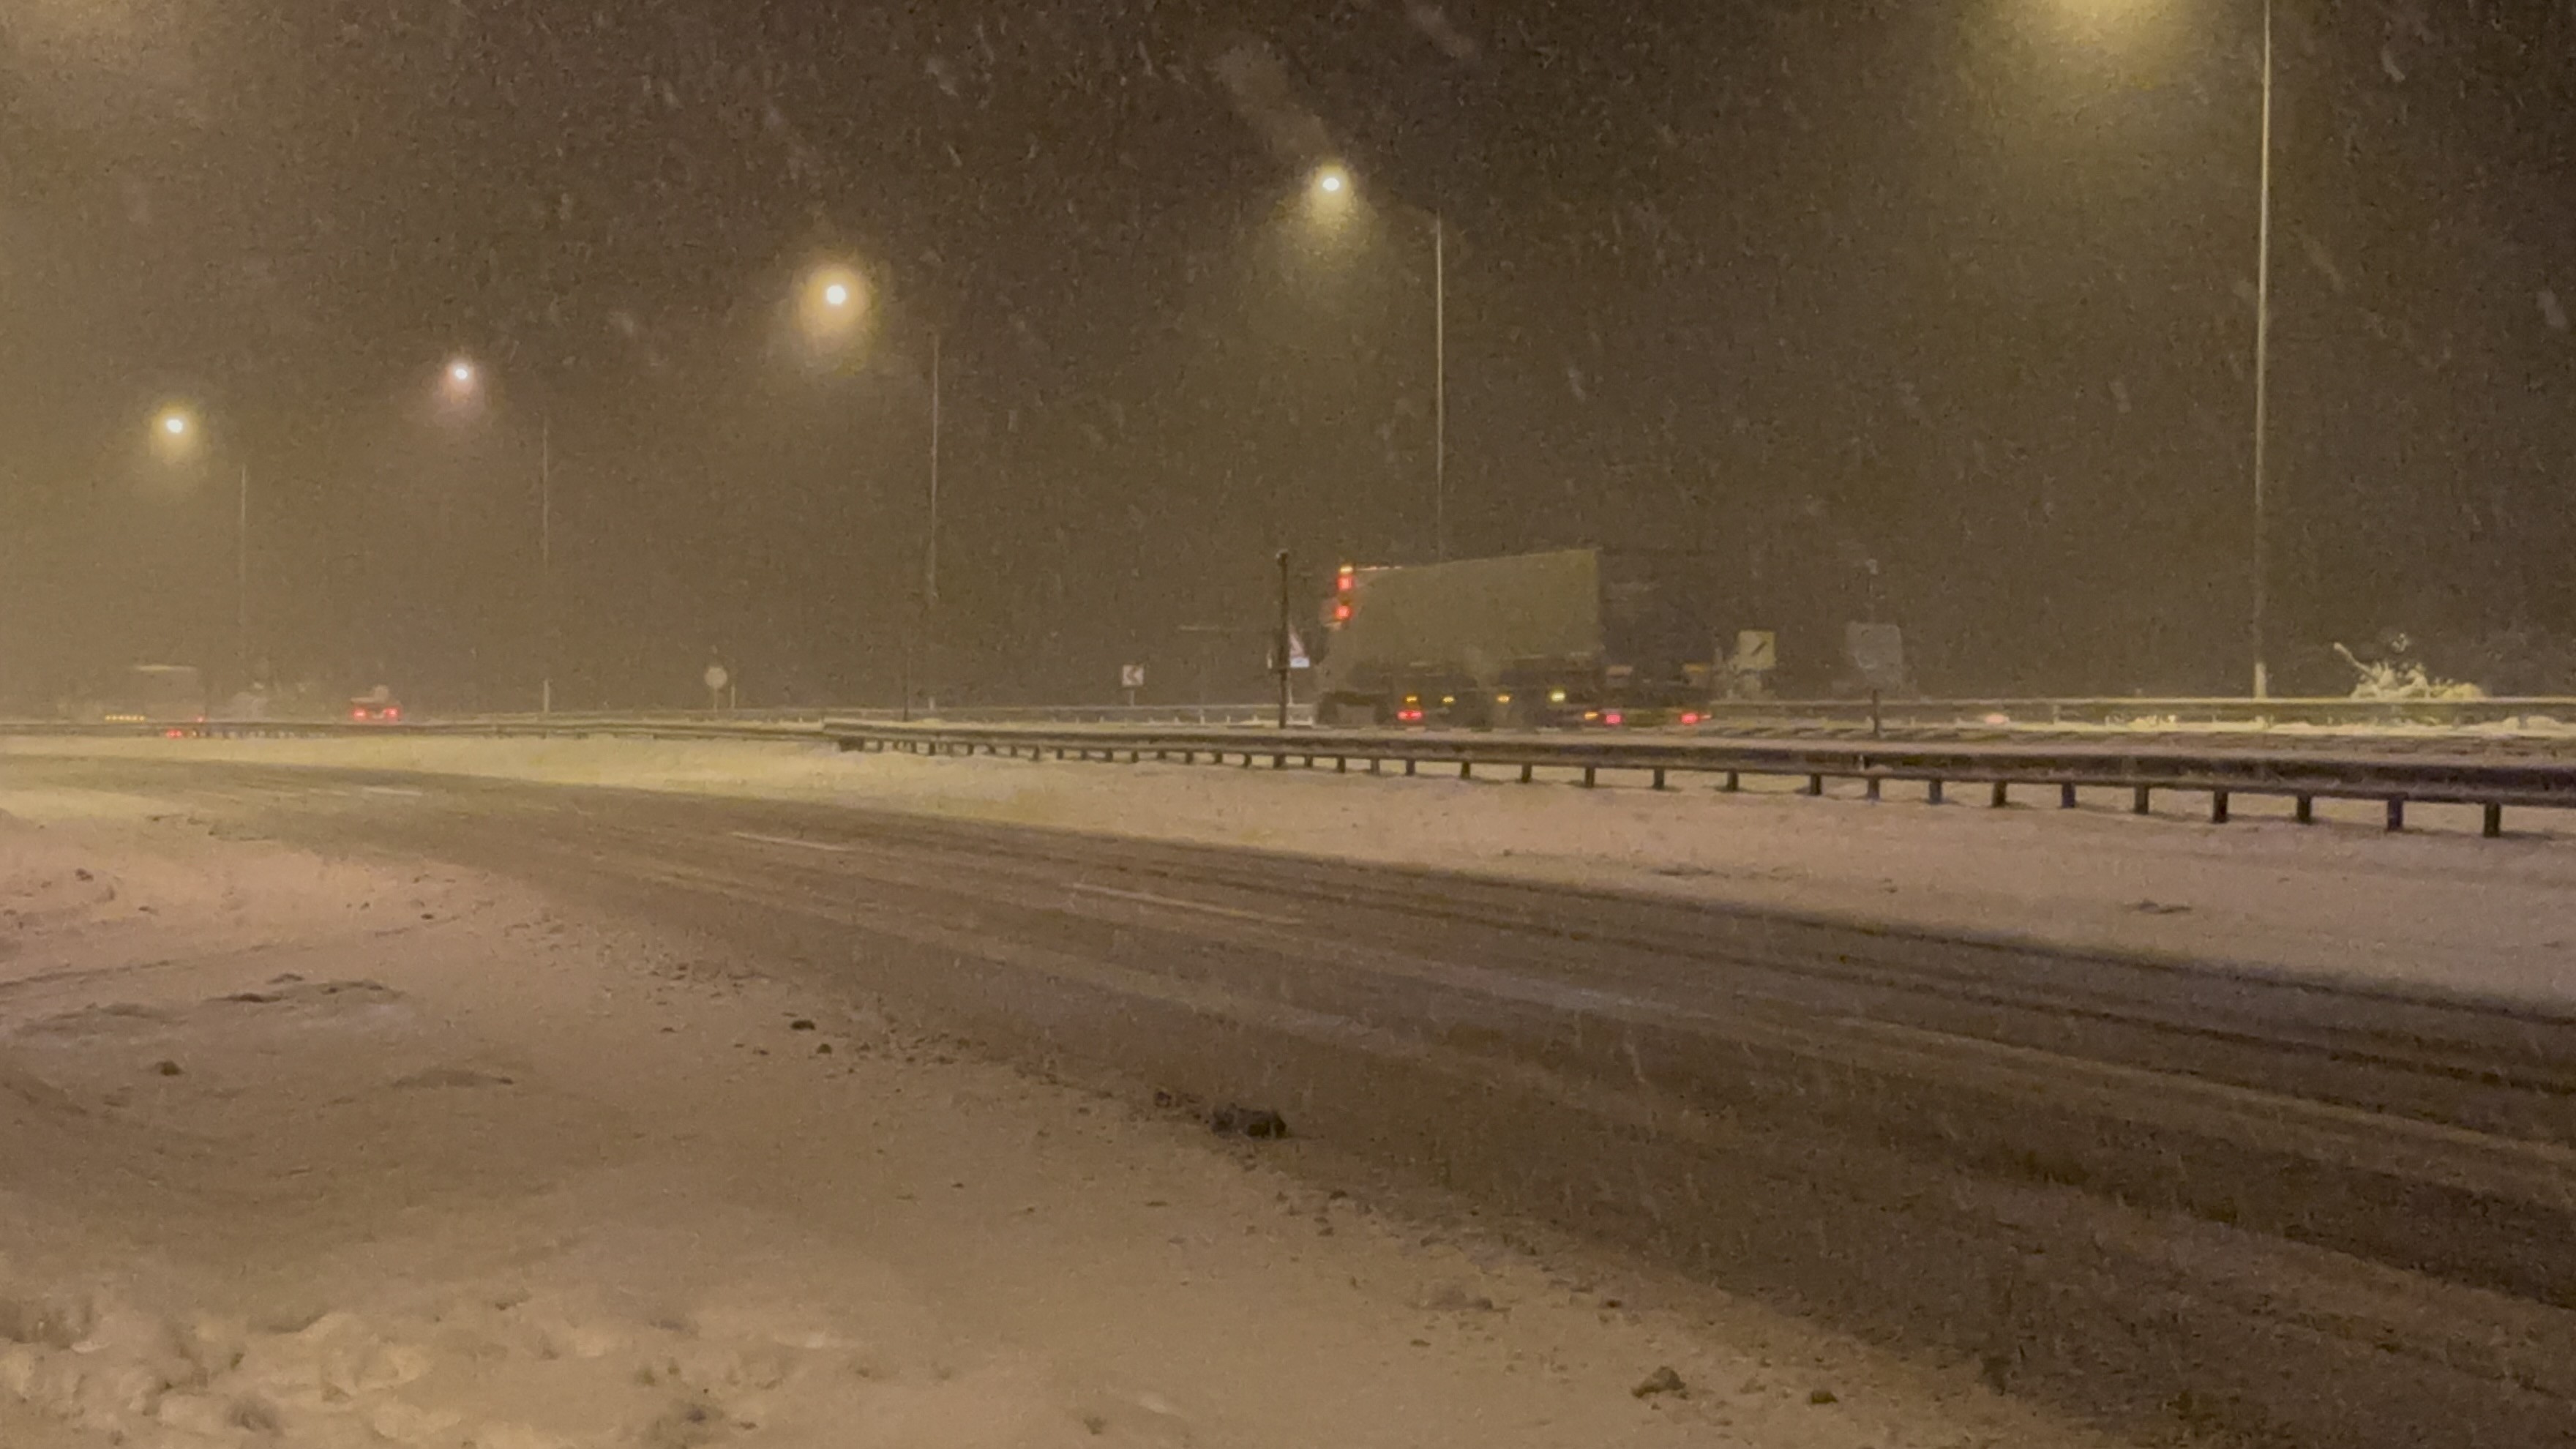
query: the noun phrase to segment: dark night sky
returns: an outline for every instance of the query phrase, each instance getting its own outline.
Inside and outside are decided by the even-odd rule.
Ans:
[[[231,662],[233,469],[251,467],[255,636],[282,673],[457,705],[530,703],[541,650],[534,529],[538,419],[554,440],[562,696],[570,703],[685,701],[711,647],[734,661],[753,700],[890,697],[921,549],[929,332],[945,338],[944,672],[957,696],[1101,699],[1127,658],[1182,696],[1206,647],[1181,624],[1260,628],[1273,547],[1313,561],[1418,559],[1430,551],[1431,259],[1423,208],[1450,218],[1451,531],[1463,553],[1587,543],[1701,549],[1731,583],[1855,610],[1869,558],[1933,688],[2062,692],[2243,687],[2259,9],[2253,0],[1976,0],[1900,3],[1022,3],[958,0],[904,10],[750,0],[578,6],[527,0],[4,0],[0,53],[0,705],[49,701],[82,673],[144,657]],[[2277,623],[2285,657],[2397,625],[2440,639],[2518,625],[2575,631],[2576,6],[2455,0],[2280,0],[2274,335]],[[826,257],[851,258],[879,289],[869,345],[837,368],[816,368],[789,325],[799,277]],[[157,404],[183,395],[205,409],[211,444],[192,469],[155,464],[140,441]],[[1347,159],[1373,209],[1358,225],[1319,231],[1300,199],[1309,163]],[[436,369],[460,349],[491,368],[497,391],[480,418],[441,415]],[[1261,645],[1247,634],[1215,687],[1242,694]]]

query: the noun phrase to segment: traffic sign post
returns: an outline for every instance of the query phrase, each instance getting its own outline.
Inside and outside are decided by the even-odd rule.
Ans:
[[[1129,663],[1121,666],[1119,683],[1126,696],[1125,703],[1133,708],[1138,702],[1138,695],[1145,683],[1146,671],[1142,664]]]
[[[702,674],[702,680],[710,695],[710,712],[723,710],[725,693],[731,681],[728,670],[719,662],[711,662]]]
[[[1276,554],[1278,578],[1278,630],[1273,649],[1278,682],[1277,727],[1284,730],[1289,727],[1291,704],[1291,651],[1293,638],[1290,603],[1290,551],[1281,548]]]

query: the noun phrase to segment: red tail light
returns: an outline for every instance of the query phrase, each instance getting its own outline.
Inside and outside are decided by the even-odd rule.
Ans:
[[[185,738],[185,731],[173,728],[164,731],[164,738],[171,739],[180,739]]]
[[[398,706],[388,706],[383,712],[382,717],[389,721],[398,721],[401,717],[401,712]]]
[[[1683,713],[1680,721],[1684,726],[1696,725],[1702,721],[1702,716],[1696,713]]]
[[[1624,723],[1624,714],[1617,711],[1609,711],[1602,714],[1602,722],[1609,726],[1618,726]]]
[[[369,717],[366,708],[360,707],[352,710],[350,718],[354,721],[364,721]]]

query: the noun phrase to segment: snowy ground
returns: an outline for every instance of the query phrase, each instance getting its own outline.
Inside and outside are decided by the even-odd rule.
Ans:
[[[1923,804],[1919,797],[1804,799],[1778,788],[1728,797],[1696,782],[1667,793],[1431,778],[1359,780],[1309,772],[856,755],[791,743],[419,739],[0,742],[0,780],[12,753],[112,754],[142,758],[326,764],[789,798],[1483,871],[1663,892],[1897,926],[1982,933],[2081,948],[2132,951],[2416,988],[2576,1005],[2576,820],[2530,810],[2510,816],[2514,839],[2478,840],[2474,811],[2418,807],[2404,836],[2383,834],[2375,807],[2320,804],[2321,825],[2291,825],[2285,803],[2239,797],[2236,823],[2213,827],[2193,818],[2202,801],[2179,798],[2160,819],[2137,821],[2107,792],[2085,811]]]
[[[1224,1142],[1186,1121],[977,1062],[704,942],[640,936],[467,873],[327,861],[211,831],[181,805],[142,796],[11,788],[0,770],[0,1273],[0,1443],[13,1448],[413,1445],[458,1449],[834,1445],[1774,1445],[1798,1449],[2098,1443],[1977,1388],[1972,1372],[1891,1359],[1726,1298],[1569,1248],[1538,1250],[1322,1189],[1291,1142]],[[1669,1366],[1685,1393],[1632,1392]]]

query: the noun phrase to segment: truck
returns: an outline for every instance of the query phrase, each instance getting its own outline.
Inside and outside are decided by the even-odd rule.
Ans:
[[[1617,554],[1592,547],[1405,566],[1342,566],[1324,606],[1325,643],[1318,669],[1318,721],[1323,724],[1511,728],[1634,723],[1671,718],[1692,722],[1715,692],[1721,656],[1714,597],[1701,562],[1690,555]]]

